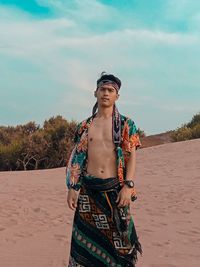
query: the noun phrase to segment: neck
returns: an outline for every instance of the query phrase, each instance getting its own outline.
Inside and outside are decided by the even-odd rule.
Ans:
[[[110,118],[112,116],[113,112],[113,106],[109,107],[103,107],[99,105],[98,106],[98,111],[96,116],[99,117],[106,118]]]

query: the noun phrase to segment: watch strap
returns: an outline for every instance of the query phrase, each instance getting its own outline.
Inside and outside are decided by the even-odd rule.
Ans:
[[[134,184],[133,180],[126,180],[125,179],[124,184],[131,188],[135,187],[134,186]]]

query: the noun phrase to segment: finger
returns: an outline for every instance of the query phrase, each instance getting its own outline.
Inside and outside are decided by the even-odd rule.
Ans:
[[[120,199],[119,195],[118,194],[116,201],[116,204]]]
[[[70,201],[68,203],[69,208],[72,210],[74,210],[73,203],[74,202]]]
[[[74,208],[74,210],[77,206],[77,203],[75,202],[73,202],[72,205]]]
[[[70,202],[69,207],[72,211],[73,209],[74,211],[74,209],[71,203]]]
[[[129,206],[129,202],[125,202],[127,203],[124,203],[124,207]]]
[[[131,205],[130,204],[130,199],[126,199],[128,200],[125,200],[125,206]]]
[[[118,207],[123,207],[124,205],[124,201],[122,200],[121,199],[118,205]]]

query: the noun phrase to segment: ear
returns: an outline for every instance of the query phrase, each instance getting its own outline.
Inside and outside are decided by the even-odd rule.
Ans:
[[[120,95],[118,93],[116,96],[116,99],[117,101]]]
[[[97,90],[94,91],[94,96],[97,97]]]

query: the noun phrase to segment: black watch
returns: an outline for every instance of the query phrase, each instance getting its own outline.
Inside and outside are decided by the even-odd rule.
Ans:
[[[125,180],[124,183],[126,185],[130,188],[134,188],[134,182],[131,180]]]
[[[74,189],[76,191],[80,190],[79,189],[79,187],[75,184],[69,184],[68,187],[68,189]]]

